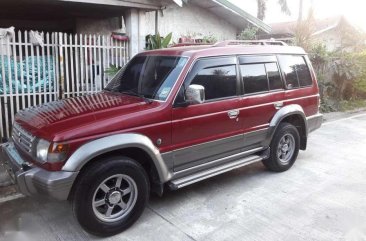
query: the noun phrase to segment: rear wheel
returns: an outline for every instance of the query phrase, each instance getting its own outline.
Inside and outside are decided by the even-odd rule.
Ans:
[[[288,123],[281,123],[278,127],[275,133],[270,146],[270,157],[262,162],[269,170],[277,172],[282,172],[287,170],[293,165],[296,160],[299,151],[300,141],[299,133],[296,127]]]
[[[141,165],[130,158],[114,156],[101,160],[89,167],[82,175],[75,190],[73,204],[74,214],[81,225],[86,231],[99,236],[109,236],[121,232],[131,226],[141,215],[146,205],[149,195],[149,180],[145,171]]]

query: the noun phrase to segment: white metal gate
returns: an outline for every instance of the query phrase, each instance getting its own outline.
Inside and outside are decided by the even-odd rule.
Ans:
[[[129,60],[128,47],[128,42],[117,40],[110,36],[90,35],[72,35],[64,33],[46,33],[43,38],[44,42],[37,46],[31,43],[28,31],[21,32],[19,31],[11,41],[7,38],[0,40],[0,138],[5,137],[9,137],[11,126],[15,115],[19,110],[32,106],[41,104],[59,99],[97,92],[103,89],[108,82],[110,78],[104,71],[112,66],[121,67]]]

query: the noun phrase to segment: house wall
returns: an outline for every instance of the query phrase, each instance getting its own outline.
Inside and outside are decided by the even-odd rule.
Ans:
[[[163,15],[159,13],[159,20],[158,29],[160,34],[164,36],[171,32],[173,33],[173,41],[178,42],[178,39],[182,36],[196,34],[198,38],[212,34],[219,40],[235,39],[238,32],[237,28],[219,17],[211,13],[207,10],[192,4],[184,4],[183,8],[175,4],[169,4],[163,12]],[[155,34],[155,12],[146,12],[146,27],[148,34]]]
[[[121,31],[122,29],[122,19],[118,17],[113,17],[115,18],[96,19],[88,18],[77,18],[75,23],[76,27],[76,33],[83,34],[93,34],[108,35],[112,34],[110,33],[116,31]]]
[[[330,30],[314,36],[314,41],[317,42],[322,43],[326,45],[328,51],[333,51],[340,47],[341,47],[342,42],[341,38],[342,38],[337,28]]]

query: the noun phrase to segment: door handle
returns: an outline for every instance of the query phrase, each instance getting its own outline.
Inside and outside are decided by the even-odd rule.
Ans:
[[[228,115],[230,119],[234,119],[237,118],[240,112],[239,110],[230,110],[229,112],[228,110]]]
[[[284,105],[284,103],[282,102],[276,102],[275,101],[274,106],[277,110],[283,107]]]

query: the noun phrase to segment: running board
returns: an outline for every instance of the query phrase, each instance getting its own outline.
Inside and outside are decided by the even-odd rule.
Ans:
[[[211,168],[210,169],[195,173],[191,175],[177,179],[172,181],[168,184],[171,190],[176,190],[178,189],[189,185],[214,176],[245,166],[257,162],[261,161],[265,158],[263,156],[253,155],[252,155],[223,165]]]

